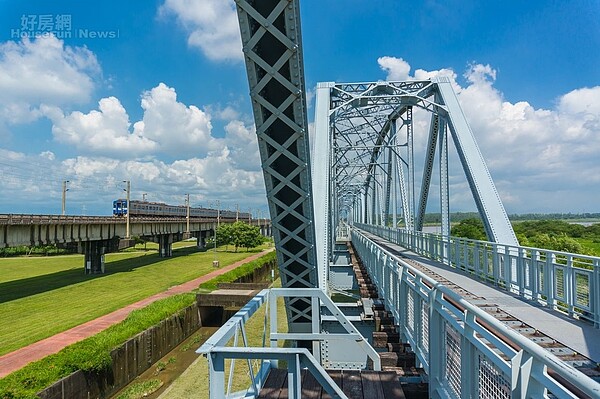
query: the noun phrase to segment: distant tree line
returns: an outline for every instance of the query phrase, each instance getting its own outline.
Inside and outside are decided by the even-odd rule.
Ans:
[[[598,256],[600,254],[596,247],[600,248],[600,246],[594,244],[600,244],[600,223],[593,224],[589,226],[585,226],[578,224],[574,224],[559,220],[530,220],[521,222],[513,223],[513,228],[521,245],[526,246],[580,254],[584,254]],[[480,218],[469,218],[459,223],[452,227],[451,234],[453,236],[461,237],[478,240],[487,240],[483,224]],[[581,241],[589,242],[595,248],[590,248],[582,245]]]
[[[42,246],[32,246],[34,247],[22,246],[0,248],[0,257],[28,256],[45,256],[60,255],[76,253],[77,251],[77,247],[59,248],[55,245],[46,245]]]
[[[600,213],[552,213],[548,214],[540,213],[528,213],[524,214],[513,214],[507,215],[511,221],[540,220],[572,220],[595,219],[600,219]],[[469,219],[476,219],[481,218],[477,212],[453,212],[449,214],[451,222],[456,223]],[[424,223],[429,224],[437,224],[441,223],[441,217],[439,213],[427,213],[424,219]]]
[[[600,213],[552,213],[548,214],[538,213],[528,213],[526,214],[514,214],[508,215],[509,219],[514,221],[533,220],[571,220],[594,219],[600,219]]]

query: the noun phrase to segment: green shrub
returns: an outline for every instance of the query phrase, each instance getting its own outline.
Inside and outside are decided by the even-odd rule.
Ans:
[[[199,288],[207,290],[216,290],[218,283],[229,283],[250,274],[255,270],[270,262],[276,262],[276,255],[274,251],[272,251],[251,262],[246,263],[239,267],[212,279],[204,283],[200,284]]]

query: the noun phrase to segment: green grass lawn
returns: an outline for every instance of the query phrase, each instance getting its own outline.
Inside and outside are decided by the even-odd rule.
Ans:
[[[172,258],[160,259],[155,251],[106,254],[106,275],[83,275],[83,256],[79,255],[36,258],[21,257],[0,259],[0,314],[2,318],[0,325],[0,355],[7,353],[113,311],[154,294],[203,275],[213,270],[212,263],[215,257],[214,251],[200,252],[194,247],[174,249]],[[248,257],[250,253],[217,252],[222,267]]]

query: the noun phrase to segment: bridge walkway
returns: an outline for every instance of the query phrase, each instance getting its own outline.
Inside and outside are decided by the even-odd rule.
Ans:
[[[403,258],[412,265],[429,274],[434,278],[460,294],[468,301],[481,308],[515,328],[523,335],[531,339],[547,349],[555,355],[571,364],[577,368],[586,368],[591,363],[596,364],[600,363],[600,330],[585,322],[567,316],[559,312],[518,297],[506,291],[499,290],[495,287],[473,279],[462,271],[432,260],[423,257],[407,249],[368,232],[362,231],[366,236],[397,256]],[[600,377],[600,370],[582,370],[582,372],[596,378]],[[587,362],[582,357],[592,360]]]

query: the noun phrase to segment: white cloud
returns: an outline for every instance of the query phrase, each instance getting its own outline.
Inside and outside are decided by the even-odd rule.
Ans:
[[[411,77],[409,64],[401,58],[381,57],[377,61],[389,80],[408,80],[430,78],[441,75],[450,77],[461,104],[501,195],[509,212],[592,211],[596,205],[592,199],[600,195],[600,163],[597,155],[600,151],[600,86],[577,89],[559,97],[553,109],[536,108],[526,101],[512,103],[504,99],[502,93],[493,86],[498,74],[490,65],[474,64],[469,65],[464,75],[467,84],[461,86],[456,80],[457,74],[450,68],[433,71],[417,70]],[[465,198],[453,195],[459,202],[454,204],[460,209]],[[460,183],[452,183],[451,191],[460,191]]]
[[[225,139],[229,148],[231,149],[231,154],[234,164],[242,169],[255,171],[260,169],[260,159],[256,134],[256,130],[254,126],[248,127],[242,122],[238,120],[233,120],[225,126],[226,135]]]
[[[169,15],[174,15],[179,23],[183,26],[188,35],[188,45],[199,48],[208,59],[215,61],[242,61],[242,46],[234,0],[205,0],[201,1],[187,0],[166,0],[159,10],[159,14],[164,16]]]
[[[46,158],[51,161],[54,161],[56,158],[55,154],[53,152],[49,151],[44,151],[40,153],[40,157],[42,157]]]
[[[141,103],[144,113],[141,120],[132,125],[126,110],[116,97],[101,98],[97,109],[87,112],[76,111],[66,114],[58,107],[42,106],[40,111],[53,122],[52,131],[57,142],[74,146],[81,155],[63,160],[51,151],[44,151],[37,155],[29,155],[0,149],[0,162],[14,167],[0,171],[0,178],[5,182],[1,196],[4,204],[11,204],[11,212],[26,203],[42,212],[59,212],[63,180],[70,180],[67,207],[68,213],[109,214],[112,199],[123,196],[124,180],[132,181],[132,198],[141,198],[141,193],[147,193],[149,200],[182,204],[185,192],[191,194],[193,204],[204,203],[209,199],[220,199],[225,207],[240,204],[242,209],[264,207],[265,200],[263,180],[254,125],[237,118],[248,119],[232,106],[204,106],[204,111],[195,106],[178,102],[175,90],[161,83],[154,88],[142,94]],[[213,137],[210,110],[214,110],[220,120],[226,121],[221,138]],[[28,191],[33,182],[46,200],[30,204]],[[171,154],[173,161],[165,161],[163,154]]]
[[[116,156],[141,156],[152,152],[158,147],[157,143],[136,132],[131,133],[129,119],[126,111],[117,98],[113,97],[100,99],[98,110],[93,110],[86,114],[76,110],[65,117],[55,109],[44,109],[53,122],[52,132],[56,140],[62,143],[73,145],[82,152]]]
[[[64,160],[58,167],[67,176],[72,176],[70,186],[74,195],[93,197],[87,201],[96,201],[99,206],[106,206],[107,212],[109,202],[118,196],[122,196],[123,180],[130,180],[132,185],[132,198],[140,198],[142,193],[147,193],[149,200],[173,203],[182,203],[185,193],[191,193],[193,203],[204,202],[208,199],[220,199],[223,204],[240,204],[241,208],[262,206],[265,201],[263,178],[260,170],[249,171],[241,168],[234,162],[229,150],[225,147],[218,151],[212,152],[203,158],[180,159],[169,163],[156,159],[145,161],[122,160],[100,157],[80,157]],[[88,190],[94,194],[90,196],[82,190]],[[60,195],[56,191],[55,196]]]
[[[411,67],[408,62],[401,58],[386,56],[384,56],[377,59],[380,68],[387,74],[386,80],[391,81],[422,80],[432,79],[436,77],[447,77],[452,80],[456,80],[456,73],[451,69],[442,69],[434,71],[428,71],[421,69],[417,69],[412,77],[410,74]]]
[[[56,141],[73,146],[83,153],[110,157],[127,158],[166,154],[177,159],[201,157],[212,151],[217,151],[228,145],[245,160],[240,163],[257,162],[256,152],[252,144],[256,142],[255,136],[238,119],[231,119],[225,130],[229,138],[217,138],[212,135],[211,114],[193,105],[187,105],[177,101],[177,95],[175,89],[161,83],[141,95],[141,106],[144,112],[142,119],[132,124],[129,119],[128,113],[117,98],[113,97],[104,98],[99,101],[98,109],[85,113],[75,111],[65,116],[59,107],[41,106],[41,112],[53,122],[52,132]],[[240,115],[232,107],[217,110],[219,118],[233,118]]]
[[[25,38],[20,42],[8,41],[0,44],[0,121],[7,123],[20,123],[34,120],[42,115],[39,110],[41,104],[52,106],[60,106],[88,101],[94,88],[94,76],[100,74],[100,67],[94,54],[85,47],[77,47],[65,46],[63,41],[53,36],[43,36],[32,40]]]
[[[381,69],[387,73],[387,80],[392,81],[400,81],[409,80],[409,75],[411,67],[408,62],[401,58],[392,57],[388,56],[384,56],[377,59],[378,63]]]
[[[218,140],[211,136],[212,127],[210,114],[193,105],[188,106],[177,101],[176,90],[161,83],[151,90],[143,93],[141,103],[144,113],[142,120],[134,124],[134,136],[144,137],[158,144],[160,151],[173,156],[186,157],[206,154],[209,150],[215,150],[221,145]]]

